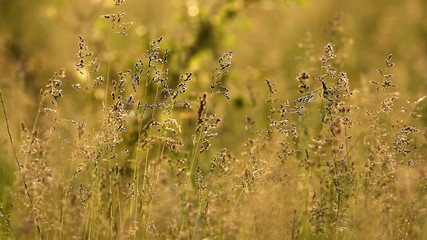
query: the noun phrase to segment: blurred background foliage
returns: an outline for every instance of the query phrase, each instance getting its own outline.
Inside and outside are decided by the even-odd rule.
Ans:
[[[117,78],[117,72],[130,67],[136,59],[142,55],[152,40],[163,36],[165,48],[171,49],[171,58],[169,64],[171,81],[177,80],[180,74],[190,70],[198,76],[192,84],[189,96],[195,88],[194,99],[207,89],[216,60],[227,50],[233,50],[233,67],[225,85],[230,89],[231,103],[218,106],[217,110],[228,120],[223,122],[222,144],[238,150],[245,136],[237,134],[243,129],[242,123],[249,110],[256,116],[266,109],[254,109],[258,101],[263,101],[267,93],[264,78],[272,79],[280,91],[288,98],[296,97],[298,83],[295,76],[310,67],[308,63],[317,61],[325,44],[332,41],[343,54],[342,67],[347,71],[352,88],[361,89],[371,80],[377,78],[376,68],[382,66],[386,56],[392,52],[396,64],[393,73],[401,95],[407,97],[424,95],[427,91],[427,0],[384,0],[374,1],[366,0],[352,1],[330,0],[316,1],[244,0],[126,1],[119,11],[126,12],[125,20],[134,22],[126,37],[115,33],[109,22],[101,19],[101,15],[116,12],[113,0],[40,0],[36,1],[22,0],[0,0],[0,87],[4,92],[6,104],[10,109],[10,119],[14,134],[19,138],[19,121],[32,125],[37,109],[40,90],[56,70],[66,68],[65,88],[70,88],[71,84],[84,80],[73,67],[77,61],[78,35],[83,36],[92,50],[100,58],[102,75],[110,74],[110,79]],[[4,128],[4,119],[0,118],[2,128],[0,138],[0,184],[1,198],[12,184],[14,163],[8,160],[10,155]],[[87,99],[63,98],[61,113],[66,118],[76,112],[87,111]],[[105,93],[93,93],[93,99],[102,100]],[[107,64],[111,62],[111,70],[107,71]]]
[[[110,24],[99,16],[113,11],[114,1],[91,0],[87,1],[57,1],[41,0],[36,2],[23,0],[9,1],[1,0],[0,5],[0,85],[2,89],[14,89],[25,90],[25,94],[19,98],[24,107],[34,108],[33,97],[38,97],[39,90],[54,71],[63,67],[67,69],[69,80],[78,77],[77,72],[72,70],[76,59],[78,34],[84,36],[103,62],[113,60],[115,68],[124,67],[143,52],[151,40],[162,36],[171,50],[174,61],[170,68],[193,71],[212,65],[212,61],[228,48],[234,51],[235,67],[233,71],[234,77],[228,84],[235,99],[247,94],[241,87],[252,81],[254,85],[263,84],[264,77],[277,80],[280,88],[288,89],[291,96],[296,83],[295,76],[304,66],[299,65],[298,57],[304,56],[303,42],[309,43],[314,51],[320,52],[323,45],[331,41],[346,47],[346,59],[343,63],[351,78],[353,87],[360,87],[361,79],[372,77],[372,72],[390,52],[394,54],[397,66],[396,73],[400,86],[412,94],[426,92],[426,41],[427,31],[426,2],[421,0],[367,1],[347,2],[332,0],[316,1],[241,0],[195,1],[128,1],[123,7],[127,20],[134,22],[127,37],[111,34]],[[334,22],[338,15],[340,21]],[[335,27],[335,33],[330,32]]]
[[[395,74],[401,91],[406,95],[420,95],[427,92],[427,2],[422,0],[362,1],[353,2],[333,0],[315,1],[241,0],[193,1],[127,1],[121,10],[126,13],[126,19],[134,23],[126,37],[113,33],[109,23],[99,17],[113,11],[114,1],[86,0],[67,1],[47,0],[34,1],[22,0],[7,1],[1,0],[0,5],[0,88],[5,91],[6,101],[15,107],[11,122],[31,122],[37,107],[40,90],[55,70],[66,68],[68,86],[80,77],[75,69],[78,35],[84,36],[95,53],[99,56],[101,63],[113,62],[110,75],[127,67],[144,52],[149,42],[162,36],[165,40],[166,47],[172,50],[170,67],[175,78],[184,71],[201,72],[197,80],[200,85],[209,80],[209,69],[213,69],[214,62],[225,50],[232,49],[234,53],[234,67],[227,85],[230,89],[233,102],[227,112],[251,107],[256,100],[251,95],[265,94],[264,78],[273,79],[278,87],[291,97],[296,93],[296,75],[307,67],[306,63],[318,59],[304,59],[319,55],[325,43],[332,42],[344,49],[346,59],[342,62],[354,88],[362,88],[363,84],[376,77],[375,71],[389,53],[393,53],[396,63]],[[82,108],[86,103],[75,103],[71,103]],[[76,107],[69,107],[70,112],[77,111]],[[100,67],[105,75],[106,64]]]
[[[0,8],[0,88],[5,90],[6,100],[21,111],[14,112],[12,122],[23,121],[28,124],[32,122],[37,108],[40,88],[45,86],[52,73],[61,68],[67,69],[66,86],[83,79],[73,67],[77,60],[78,36],[82,35],[101,62],[101,73],[106,76],[108,62],[113,63],[109,72],[111,79],[117,78],[117,72],[130,67],[134,60],[142,55],[151,41],[160,37],[164,39],[164,47],[172,50],[169,64],[171,80],[176,81],[181,73],[191,70],[198,78],[193,82],[192,90],[206,86],[216,61],[223,52],[230,49],[234,51],[233,70],[226,84],[230,89],[233,104],[226,104],[226,109],[221,110],[236,116],[236,126],[231,125],[226,128],[230,134],[238,130],[240,120],[245,118],[243,109],[249,109],[259,101],[252,96],[266,95],[265,78],[272,79],[288,98],[294,97],[297,92],[296,76],[316,61],[326,43],[333,42],[341,51],[343,68],[347,71],[353,88],[361,88],[376,77],[376,68],[381,66],[386,55],[392,53],[396,62],[395,76],[402,95],[419,96],[427,91],[427,25],[426,2],[422,0],[364,1],[353,2],[332,0],[316,1],[253,0],[179,1],[127,1],[119,11],[126,12],[125,20],[134,22],[126,37],[114,33],[110,23],[99,17],[103,14],[114,13],[114,1],[89,0],[64,1],[50,0],[31,1],[23,0],[7,1],[1,0]],[[78,102],[73,99],[64,99],[64,115],[71,116],[77,111],[82,111],[87,105],[84,101]],[[93,97],[102,99],[103,92]],[[233,143],[235,139],[224,138]]]
[[[303,55],[301,44],[309,37],[315,51],[321,51],[321,46],[330,41],[343,45],[348,45],[345,66],[352,80],[353,86],[358,87],[363,77],[369,78],[375,68],[389,53],[393,53],[397,62],[396,77],[401,80],[400,85],[413,94],[426,92],[426,43],[427,29],[426,2],[421,0],[368,1],[346,2],[333,0],[300,2],[272,0],[164,1],[159,2],[147,1],[128,1],[123,7],[127,20],[134,22],[127,38],[112,34],[109,23],[100,19],[100,15],[112,12],[114,1],[93,0],[89,1],[55,1],[43,0],[34,2],[25,0],[7,1],[2,0],[0,4],[1,88],[6,89],[21,87],[36,95],[54,70],[64,67],[70,72],[68,78],[76,78],[77,72],[71,70],[76,58],[78,34],[84,36],[98,55],[108,49],[115,67],[125,66],[144,51],[148,42],[161,36],[167,41],[167,47],[173,50],[173,55],[176,59],[170,68],[193,71],[212,64],[209,60],[216,59],[227,49],[233,49],[235,62],[234,77],[228,85],[239,88],[250,79],[256,79],[254,84],[262,83],[264,77],[278,80],[282,88],[292,88],[296,85],[295,77],[302,66],[298,66],[298,57]],[[29,106],[33,102],[30,95],[23,103]],[[332,24],[338,24],[335,34],[330,32]],[[243,91],[232,91],[233,96],[244,95]],[[339,23],[333,23],[339,14]],[[107,61],[107,56],[100,60]],[[344,39],[348,42],[340,43]]]

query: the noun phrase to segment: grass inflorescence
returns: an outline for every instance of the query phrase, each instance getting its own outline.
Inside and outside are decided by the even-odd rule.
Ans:
[[[426,197],[426,133],[421,122],[421,104],[426,96],[407,99],[399,93],[399,82],[394,79],[394,58],[390,53],[377,69],[377,76],[360,88],[352,88],[353,77],[345,70],[346,40],[342,35],[338,17],[331,22],[329,35],[331,42],[321,47],[312,45],[309,33],[302,46],[301,69],[294,77],[295,93],[288,95],[267,74],[258,81],[263,82],[261,94],[255,94],[252,84],[247,84],[247,99],[233,100],[235,95],[228,85],[230,79],[235,81],[233,51],[213,52],[217,60],[207,69],[190,71],[191,59],[207,46],[190,45],[181,60],[182,69],[175,67],[174,49],[167,48],[167,39],[157,37],[149,43],[136,59],[127,59],[127,64],[116,66],[109,47],[107,53],[94,51],[89,36],[77,35],[76,40],[77,59],[73,70],[62,69],[54,73],[40,92],[36,113],[30,126],[21,123],[21,138],[16,140],[12,132],[9,107],[0,89],[0,97],[11,153],[8,157],[16,163],[16,181],[10,195],[11,203],[0,201],[0,230],[5,238],[16,239],[326,239],[421,239],[427,238]],[[126,12],[103,14],[100,19],[108,22],[110,36],[129,37],[133,23],[125,19]],[[66,101],[83,102],[85,106],[71,116],[65,114]],[[226,107],[234,103],[240,104],[235,116]],[[239,127],[231,136],[227,132],[231,125]],[[233,12],[221,17],[224,22],[234,17]],[[115,8],[120,8],[125,1],[115,1]],[[194,42],[207,41],[200,36]],[[245,117],[238,116],[241,107]],[[72,71],[81,78],[73,78]],[[243,103],[252,103],[246,108]]]

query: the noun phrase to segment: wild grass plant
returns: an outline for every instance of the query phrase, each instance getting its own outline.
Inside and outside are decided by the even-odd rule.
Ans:
[[[76,36],[77,58],[72,69],[61,69],[55,72],[40,91],[36,112],[30,125],[20,123],[20,137],[14,136],[13,108],[4,91],[0,91],[3,120],[0,150],[9,153],[0,157],[2,161],[16,163],[13,189],[3,189],[0,205],[0,231],[4,239],[423,239],[427,237],[426,192],[426,131],[420,117],[425,96],[408,96],[400,93],[399,81],[395,80],[393,55],[384,55],[385,61],[372,68],[378,73],[358,88],[352,87],[352,79],[345,68],[350,40],[342,34],[339,17],[332,19],[327,35],[330,41],[321,46],[313,45],[309,34],[302,42],[298,66],[302,70],[294,76],[295,94],[288,94],[278,87],[279,79],[270,79],[267,73],[258,80],[264,82],[260,90],[250,84],[238,90],[247,91],[236,99],[227,83],[239,80],[233,74],[235,52],[228,50],[221,53],[212,38],[219,35],[221,26],[237,15],[228,4],[219,11],[217,25],[202,21],[193,43],[179,53],[166,47],[167,39],[158,37],[150,41],[136,59],[127,59],[125,64],[114,62],[112,44],[117,36],[128,38],[133,24],[120,9],[124,1],[117,0],[112,12],[100,17],[109,24],[105,52],[95,52],[89,36]],[[217,60],[205,69],[189,71],[196,55],[207,48],[214,48]],[[67,101],[86,105],[70,116]],[[238,107],[230,112],[226,106],[233,104]],[[73,70],[81,78],[73,77]]]

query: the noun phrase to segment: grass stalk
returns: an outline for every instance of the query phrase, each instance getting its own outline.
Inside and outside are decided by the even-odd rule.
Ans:
[[[21,164],[18,158],[15,148],[10,128],[8,116],[4,102],[3,97],[2,90],[0,90],[0,99],[6,123],[6,126],[10,144],[11,144],[13,155],[16,164],[19,171],[19,175],[29,202],[31,209],[34,210],[34,205],[33,200],[29,191],[28,185],[24,175],[22,172],[24,168]],[[35,214],[34,219],[34,221],[37,228],[37,231],[39,235],[40,239],[44,239],[41,226],[39,222],[38,218]],[[33,129],[34,128],[38,118],[38,113],[36,119]],[[40,109],[39,107],[39,111],[40,113]]]

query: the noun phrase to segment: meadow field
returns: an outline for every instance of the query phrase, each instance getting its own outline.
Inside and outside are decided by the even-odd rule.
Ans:
[[[338,0],[168,0],[162,1],[110,0],[37,0],[0,1],[0,239],[330,239],[427,239],[427,0],[342,1]]]

